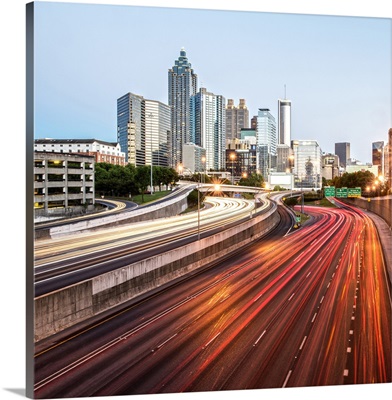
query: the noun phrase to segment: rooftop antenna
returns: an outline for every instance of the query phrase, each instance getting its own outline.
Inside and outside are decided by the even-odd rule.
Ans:
[[[285,98],[284,96],[285,100],[287,99],[286,94],[286,83],[284,86]]]

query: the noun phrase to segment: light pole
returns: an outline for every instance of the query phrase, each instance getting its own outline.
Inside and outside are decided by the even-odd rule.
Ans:
[[[234,153],[231,153],[230,156],[230,158],[232,162],[232,185],[234,185],[234,161],[236,157]]]
[[[200,180],[199,178],[198,187],[198,191],[197,189],[198,195],[198,240],[200,240]]]
[[[203,167],[202,165],[203,176],[202,183],[205,183],[205,175],[206,161],[206,157],[204,156],[203,155],[201,159],[202,163]]]
[[[151,150],[151,165],[150,178],[151,196],[153,193],[153,145],[152,124],[152,120],[154,116],[151,112],[148,116],[150,119],[150,132]]]

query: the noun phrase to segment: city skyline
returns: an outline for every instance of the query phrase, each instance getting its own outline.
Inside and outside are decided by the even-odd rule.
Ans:
[[[3,342],[9,344],[3,347],[3,363],[7,366],[2,373],[2,398],[7,399],[15,399],[25,394],[25,371],[23,367],[25,360],[25,285],[16,284],[25,280],[25,253],[22,246],[22,251],[15,251],[20,245],[18,238],[26,234],[26,216],[23,212],[8,212],[3,222],[8,232],[3,247],[6,251],[5,259],[13,261],[13,268],[6,268],[6,282],[15,282],[15,285],[6,285],[2,292],[4,304],[13,298],[13,307],[3,307],[4,321],[13,321],[13,329],[2,331]],[[19,105],[24,109],[26,91],[25,70],[26,39],[25,34],[25,0],[2,2],[2,47],[6,62],[1,65],[2,87],[5,88],[3,119],[5,119],[5,131],[16,135],[19,143],[26,143],[26,121],[31,115],[26,117],[24,111],[21,113]],[[353,18],[392,18],[392,12],[384,0],[377,0],[369,2],[354,0],[329,0],[328,2],[317,0],[308,1],[276,0],[272,2],[265,0],[260,0],[250,5],[245,2],[215,0],[213,3],[206,0],[189,1],[185,3],[178,0],[164,0],[160,5],[179,7],[207,7],[224,9],[229,6],[238,9],[249,9],[267,12],[279,12],[342,15],[357,15]],[[288,394],[293,399],[301,400],[318,398],[325,400],[337,395],[350,396],[354,395],[387,397],[390,392],[391,384],[363,385],[339,387],[333,386],[326,386],[322,388],[310,387],[305,390],[287,388],[283,390],[266,389],[261,392],[265,399],[286,399]],[[8,151],[2,167],[14,165],[17,176],[24,180],[26,173],[24,162],[16,163],[14,151]],[[225,398],[236,399],[236,392],[206,393],[202,395],[210,399]],[[22,196],[14,196],[13,203],[15,210],[24,210],[26,199],[22,192]],[[245,392],[249,398],[256,399],[261,395],[259,390]],[[115,94],[122,95],[134,89],[130,83]],[[132,4],[136,1],[118,0],[114,2],[109,0],[103,3],[120,4]],[[6,184],[15,183],[15,174],[5,174]],[[168,57],[170,62],[184,43],[179,43]],[[373,138],[368,142],[388,139],[383,130],[381,137]],[[192,56],[191,61],[199,68],[192,50],[188,48]],[[288,95],[292,97],[291,84],[287,80]],[[154,5],[154,1],[144,0],[144,5]],[[161,395],[148,395],[153,399],[160,399]],[[99,1],[84,0],[84,3],[98,3]],[[342,136],[338,142],[343,142],[349,139]],[[182,394],[181,398],[190,398],[190,394]],[[177,395],[166,395],[166,398],[177,398]],[[235,102],[239,102],[235,94],[231,94]],[[115,108],[115,97],[110,103]],[[60,0],[64,3],[70,3],[70,0]],[[31,146],[27,140],[27,152]],[[219,90],[211,86],[211,90]],[[240,97],[246,97],[242,92]],[[114,132],[110,137],[116,137]]]
[[[372,142],[386,140],[388,130],[391,124],[390,19],[234,11],[90,4],[38,3],[35,43],[36,69],[35,138],[92,138],[113,142],[117,141],[116,100],[128,92],[168,104],[168,72],[184,47],[198,81],[198,86],[238,103],[241,98],[245,99],[251,118],[257,114],[259,108],[269,108],[273,116],[278,120],[278,98],[291,100],[291,140],[316,140],[324,153],[333,153],[335,142],[351,142],[351,156],[363,162],[371,162]],[[199,20],[209,29],[198,29]],[[186,37],[177,33],[183,29],[187,33]],[[221,41],[210,40],[221,36]]]

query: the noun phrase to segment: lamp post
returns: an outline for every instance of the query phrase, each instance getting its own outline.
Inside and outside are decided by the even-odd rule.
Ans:
[[[234,161],[236,157],[234,153],[231,153],[230,156],[230,158],[232,162],[232,185],[234,185]]]
[[[198,191],[197,189],[198,195],[198,242],[200,239],[200,180],[199,178],[198,187]]]
[[[202,183],[205,183],[205,175],[206,161],[206,157],[204,156],[203,155],[201,159],[202,163],[203,167],[202,165],[203,176]]]
[[[152,120],[154,116],[151,112],[148,116],[150,119],[150,132],[151,150],[151,165],[150,178],[151,196],[153,193],[153,146],[152,124]]]

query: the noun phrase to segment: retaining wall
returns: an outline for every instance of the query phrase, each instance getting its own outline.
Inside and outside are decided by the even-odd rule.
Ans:
[[[174,216],[180,214],[186,210],[188,206],[187,201],[188,192],[186,192],[180,197],[173,198],[165,202],[151,205],[147,207],[142,207],[128,212],[124,211],[120,213],[100,217],[61,225],[46,229],[35,231],[35,240],[45,239],[63,236],[73,233],[83,232],[87,230],[92,231],[104,228],[116,226],[129,223]]]
[[[370,200],[363,198],[357,198],[345,199],[345,202],[350,203],[354,205],[372,212],[376,214],[385,220],[389,227],[392,228],[392,198],[380,198],[370,198]]]
[[[122,303],[198,268],[224,257],[241,247],[261,237],[276,226],[280,219],[275,205],[271,210],[264,214],[257,215],[243,223],[219,233],[173,250],[143,260],[79,283],[42,296],[35,299],[35,341],[41,340],[76,324],[84,321]]]

